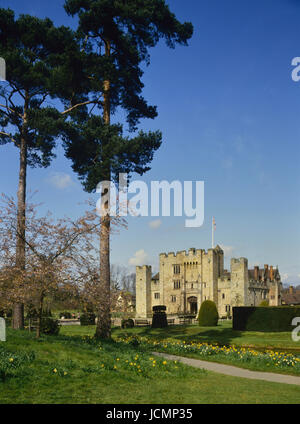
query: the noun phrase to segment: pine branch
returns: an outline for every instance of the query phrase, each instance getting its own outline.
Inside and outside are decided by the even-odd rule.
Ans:
[[[11,136],[11,134],[6,133],[2,131],[0,131],[0,136],[2,135],[9,138],[14,144],[17,144],[16,140]]]

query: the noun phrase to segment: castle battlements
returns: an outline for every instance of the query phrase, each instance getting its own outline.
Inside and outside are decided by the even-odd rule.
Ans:
[[[214,249],[210,248],[207,251],[204,249],[189,248],[188,250],[183,250],[175,252],[167,252],[169,253],[164,252],[159,254],[159,257],[166,258],[188,257],[193,257],[200,256],[202,253],[203,257],[205,255],[211,254],[213,252],[217,253],[218,252],[223,252],[222,249],[221,250],[218,246]]]
[[[143,265],[141,266],[136,266],[136,270],[151,270],[152,268],[152,266],[150,265]]]
[[[248,259],[243,257],[239,258],[232,258],[231,261],[232,264],[248,264]]]
[[[248,268],[248,259],[244,257],[231,259],[230,270],[224,269],[224,252],[219,245],[212,249],[197,249],[193,247],[188,249],[175,252],[159,253],[160,265],[159,272],[154,277],[151,272],[151,267],[146,265],[137,267],[136,282],[137,316],[151,316],[152,306],[161,305],[166,305],[168,315],[174,315],[184,313],[197,315],[202,301],[209,300],[215,301],[220,317],[231,316],[232,307],[244,305],[256,306],[267,299],[272,307],[281,304],[281,299],[280,295],[282,286],[278,269],[272,266],[265,265],[261,268],[256,266],[253,270]]]

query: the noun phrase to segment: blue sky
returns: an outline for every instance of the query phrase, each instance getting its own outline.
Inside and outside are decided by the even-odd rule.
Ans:
[[[211,217],[215,215],[217,226],[214,240],[223,246],[227,257],[247,257],[250,264],[278,264],[284,282],[300,283],[300,227],[299,223],[300,201],[299,191],[300,85],[291,79],[291,59],[300,55],[299,23],[300,13],[300,0],[200,0],[171,0],[170,7],[181,21],[191,21],[194,26],[194,35],[189,46],[170,50],[162,43],[151,51],[151,65],[146,68],[143,80],[145,84],[144,95],[149,102],[158,106],[159,116],[153,121],[142,121],[140,128],[152,130],[159,129],[163,131],[163,145],[156,154],[150,171],[142,179],[148,183],[152,180],[205,180],[205,222],[201,228],[184,228],[184,218],[164,218],[152,225],[158,218],[129,218],[127,230],[122,230],[112,238],[112,262],[125,265],[147,263],[157,267],[159,253],[187,249],[191,247],[208,249],[211,245]],[[38,190],[36,197],[58,216],[67,215],[77,216],[83,211],[82,201],[91,196],[84,192],[68,161],[63,156],[63,151],[58,147],[57,157],[48,169],[29,170],[28,185],[31,190]],[[41,17],[49,16],[57,25],[74,25],[75,21],[66,16],[62,7],[64,1],[56,0],[51,2],[10,0],[0,0],[1,7],[10,7],[17,13],[29,13]],[[16,194],[18,163],[17,151],[12,146],[5,146],[1,148],[0,161],[1,192]]]

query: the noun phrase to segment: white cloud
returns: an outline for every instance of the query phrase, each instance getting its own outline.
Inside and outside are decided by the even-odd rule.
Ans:
[[[150,228],[154,229],[158,229],[162,224],[162,221],[159,219],[149,222],[149,224],[148,224]]]
[[[70,175],[69,174],[57,172],[58,173],[53,173],[47,180],[50,184],[57,188],[62,190],[71,186],[74,184]]]
[[[143,249],[136,251],[133,257],[129,259],[129,265],[138,266],[145,265],[147,261],[148,257],[148,254],[144,251],[146,250]]]
[[[287,273],[286,273],[282,274],[281,278],[282,276],[282,281],[287,281],[289,278],[289,274]]]
[[[224,252],[224,255],[227,257],[231,257],[235,248],[233,246],[229,246],[223,245],[221,244],[220,246]]]

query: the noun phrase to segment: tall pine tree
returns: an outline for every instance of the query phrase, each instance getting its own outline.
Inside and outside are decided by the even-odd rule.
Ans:
[[[16,20],[13,10],[8,9],[0,9],[0,56],[6,60],[6,82],[2,82],[0,86],[0,144],[11,143],[19,150],[19,177],[17,197],[18,207],[17,228],[16,267],[21,273],[25,268],[26,194],[26,177],[28,167],[48,167],[54,155],[54,147],[67,119],[69,114],[73,113],[77,106],[92,102],[83,95],[86,86],[90,90],[84,75],[84,57],[75,38],[75,34],[70,29],[63,27],[56,28],[49,19],[40,19],[27,15],[22,15]],[[16,302],[13,311],[13,328],[22,328],[24,323],[23,306],[20,302]],[[61,110],[57,109],[52,100],[58,97],[61,101]]]
[[[65,9],[68,14],[79,18],[78,32],[82,41],[82,49],[94,53],[94,60],[90,62],[90,93],[98,99],[98,103],[92,110],[86,111],[86,115],[77,120],[78,132],[71,131],[65,139],[66,156],[72,160],[74,169],[82,179],[85,189],[89,192],[94,191],[100,181],[116,181],[119,172],[135,172],[141,175],[149,169],[148,163],[152,160],[154,152],[161,146],[162,136],[159,131],[146,133],[142,131],[130,138],[123,135],[122,126],[117,124],[111,124],[111,116],[119,107],[125,111],[130,131],[135,131],[141,118],[155,118],[157,114],[156,108],[148,104],[142,95],[143,84],[141,79],[143,74],[141,67],[143,63],[149,64],[149,49],[155,46],[161,39],[165,40],[168,47],[174,48],[176,44],[186,45],[193,32],[192,24],[179,22],[164,0],[66,0]],[[98,308],[98,322],[95,337],[109,338],[111,329],[110,318],[110,242],[111,221],[109,214],[109,202],[106,202],[107,213],[101,218],[100,251],[100,277],[99,286],[104,300]],[[101,195],[107,198],[107,190],[103,190]]]

